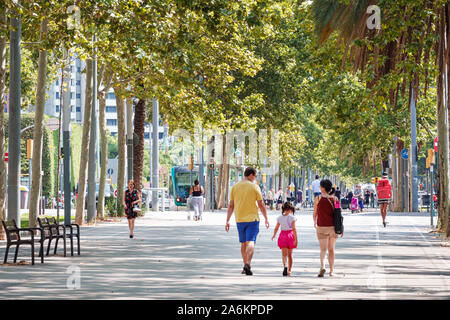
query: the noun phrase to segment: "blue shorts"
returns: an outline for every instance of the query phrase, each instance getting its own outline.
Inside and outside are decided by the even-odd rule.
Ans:
[[[255,221],[251,222],[239,222],[237,223],[237,227],[239,235],[239,241],[242,243],[250,241],[256,242],[256,239],[259,232],[259,221]]]

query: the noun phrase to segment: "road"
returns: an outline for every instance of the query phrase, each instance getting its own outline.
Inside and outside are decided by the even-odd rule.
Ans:
[[[335,277],[316,278],[319,267],[319,247],[312,221],[312,211],[307,209],[297,213],[299,234],[299,248],[294,251],[294,264],[292,277],[282,277],[281,252],[271,238],[278,212],[269,212],[270,229],[261,228],[252,265],[254,276],[241,276],[242,264],[236,227],[234,223],[229,233],[224,232],[225,211],[204,214],[204,221],[197,222],[186,219],[186,212],[149,213],[136,221],[135,239],[129,239],[126,219],[119,222],[106,222],[91,226],[82,227],[82,243],[81,256],[70,257],[48,256],[44,265],[2,265],[0,275],[0,297],[6,299],[448,299],[450,295],[450,248],[440,246],[440,240],[433,234],[429,233],[429,216],[425,214],[388,214],[388,228],[382,228],[380,215],[376,211],[359,214],[344,213],[345,234],[343,238],[339,238],[336,247]],[[29,261],[29,249],[25,247],[20,249],[19,260]],[[0,244],[0,257],[4,255],[5,246],[3,240]]]

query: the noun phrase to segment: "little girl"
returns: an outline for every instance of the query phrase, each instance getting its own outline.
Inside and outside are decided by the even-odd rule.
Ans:
[[[296,218],[294,217],[295,211],[295,207],[289,202],[285,202],[282,207],[282,214],[277,219],[277,224],[275,228],[274,233],[272,240],[276,237],[279,227],[281,226],[281,231],[278,240],[278,245],[282,252],[282,259],[284,268],[283,272],[283,276],[290,276],[293,262],[292,252],[294,248],[297,248],[298,241],[296,228],[295,225]],[[288,267],[286,266],[288,259]]]

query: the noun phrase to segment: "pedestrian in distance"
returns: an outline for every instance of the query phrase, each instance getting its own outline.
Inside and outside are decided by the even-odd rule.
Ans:
[[[340,201],[341,197],[341,191],[339,187],[337,187],[335,193],[336,198]]]
[[[335,253],[335,244],[338,236],[335,232],[334,221],[334,212],[335,204],[338,200],[334,195],[335,191],[330,180],[322,180],[320,183],[321,195],[315,198],[313,218],[317,236],[320,246],[320,262],[321,266],[318,277],[323,277],[326,271],[324,263],[325,256],[328,252],[328,261],[330,270],[329,275],[333,276]],[[343,236],[342,232],[341,238]]]
[[[358,203],[360,210],[360,212],[362,212],[364,208],[363,199],[361,196],[358,196]]]
[[[295,208],[291,202],[285,202],[282,207],[282,214],[277,218],[277,222],[272,239],[272,242],[276,236],[279,229],[281,228],[280,234],[278,238],[278,245],[282,252],[283,272],[283,276],[290,276],[291,274],[293,262],[293,257],[292,255],[293,249],[297,248],[298,243],[298,239],[297,234],[295,223],[296,219],[294,215],[295,215]]]
[[[283,203],[283,192],[282,188],[279,188],[279,190],[277,194],[276,195],[276,210],[279,210],[281,207]]]
[[[272,190],[271,188],[268,192],[268,207],[271,209],[269,210],[273,210],[274,194],[273,188]]]
[[[122,204],[123,204],[127,218],[129,227],[130,235],[129,237],[132,238],[134,237],[134,232],[135,220],[140,209],[138,203],[142,202],[140,195],[135,188],[135,184],[133,180],[129,180],[128,185],[128,189],[125,191]]]
[[[192,204],[194,211],[194,220],[197,221],[202,219],[203,207],[203,198],[204,190],[202,186],[200,185],[198,180],[194,180],[194,187],[193,185],[190,189],[190,193],[192,197]]]
[[[364,194],[365,199],[365,203],[364,203],[366,207],[369,207],[370,197],[370,191],[367,189],[365,192],[365,196]]]
[[[321,192],[320,185],[319,175],[317,175],[316,174],[315,179],[312,183],[312,190],[314,195],[314,199],[319,196],[320,196]]]
[[[269,229],[269,223],[265,206],[262,197],[260,187],[254,183],[256,179],[257,173],[255,169],[251,167],[247,167],[244,173],[244,179],[233,186],[231,190],[226,222],[225,231],[228,232],[230,228],[229,221],[234,211],[239,236],[239,240],[241,244],[241,253],[244,264],[242,273],[248,275],[253,275],[251,268],[251,263],[255,249],[255,244],[259,230],[259,224],[260,220],[258,212],[258,206],[265,219],[265,226]]]
[[[381,213],[383,226],[386,227],[387,223],[386,220],[388,205],[392,195],[392,189],[387,173],[384,173],[382,179],[378,182],[377,189],[377,195]]]
[[[375,206],[375,198],[374,193],[372,190],[370,194],[370,199],[371,207],[374,208]]]
[[[352,202],[353,196],[353,192],[350,190],[347,194],[347,196],[346,196],[350,204]]]

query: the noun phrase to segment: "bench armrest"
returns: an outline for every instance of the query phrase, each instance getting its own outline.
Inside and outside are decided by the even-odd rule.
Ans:
[[[30,232],[31,238],[34,243],[34,230],[40,230],[40,228],[20,228],[18,229],[19,233],[21,231],[26,231]]]
[[[78,224],[74,223],[72,223],[71,226],[75,226],[77,228],[77,232],[79,235],[80,229],[80,228]]]

